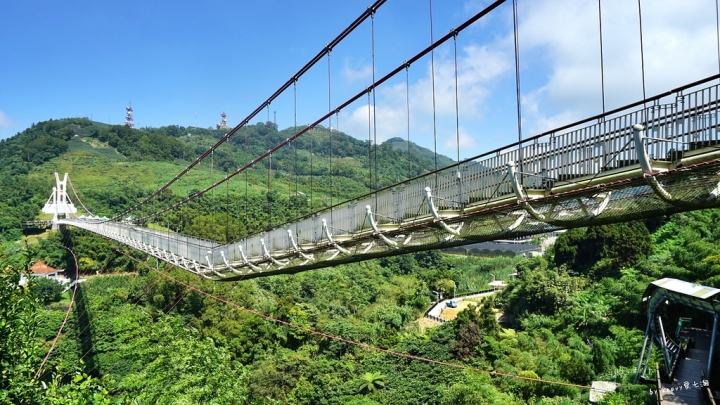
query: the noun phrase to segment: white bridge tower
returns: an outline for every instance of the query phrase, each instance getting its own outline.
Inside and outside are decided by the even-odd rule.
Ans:
[[[56,223],[60,214],[67,216],[69,214],[74,214],[78,211],[70,200],[66,190],[68,179],[68,175],[66,172],[62,181],[61,181],[57,172],[55,172],[56,184],[50,197],[44,206],[41,212],[48,214],[54,214],[52,222]]]

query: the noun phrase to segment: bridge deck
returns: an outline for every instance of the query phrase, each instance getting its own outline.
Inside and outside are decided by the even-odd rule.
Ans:
[[[416,251],[445,248],[487,241],[533,235],[568,228],[597,225],[720,206],[720,147],[720,88],[717,84],[687,94],[680,88],[659,96],[653,106],[640,109],[640,104],[628,106],[597,122],[591,121],[537,136],[499,150],[319,210],[290,222],[274,224],[251,232],[242,239],[231,243],[208,241],[167,231],[162,232],[115,221],[59,219],[58,224],[71,225],[103,235],[208,279],[229,281],[297,272]],[[152,217],[159,226],[168,223],[165,213],[181,205],[176,204],[141,219],[141,223]]]
[[[694,328],[693,331],[695,335],[695,347],[688,350],[685,358],[680,360],[672,383],[663,383],[662,402],[663,405],[691,405],[704,403],[701,387],[702,373],[706,368],[708,363],[710,342],[710,336],[705,330]],[[686,388],[686,381],[688,384]]]

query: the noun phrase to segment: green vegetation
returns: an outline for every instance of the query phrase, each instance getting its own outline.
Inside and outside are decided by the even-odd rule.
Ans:
[[[49,347],[46,343],[57,330],[61,320],[53,319],[53,326],[49,329],[44,327],[51,312],[42,306],[42,297],[38,295],[41,286],[36,283],[33,276],[25,286],[20,286],[21,269],[14,266],[7,266],[6,257],[0,251],[0,367],[0,404],[110,404],[111,400],[99,380],[92,378],[81,372],[80,364],[75,363],[71,371],[66,374],[67,382],[63,380],[58,374],[48,373],[44,386],[36,376],[41,363],[41,359]]]
[[[72,138],[68,143],[68,151],[73,152],[85,152],[86,154],[95,155],[109,159],[118,160],[123,160],[126,158],[117,152],[114,148],[104,146],[98,142],[92,142],[93,137],[86,140],[82,138]],[[98,146],[93,146],[93,143],[97,144]]]
[[[110,217],[134,205],[166,183],[225,134],[221,131],[173,126],[140,130],[102,124],[83,118],[43,121],[9,139],[0,141],[0,212],[0,242],[19,240],[22,221],[34,219],[52,190],[53,173],[70,173],[74,190],[93,214]],[[187,206],[189,211],[157,219],[158,225],[205,238],[221,240],[236,239],[248,233],[301,216],[320,208],[423,173],[434,168],[434,153],[411,143],[408,157],[406,142],[395,138],[371,150],[368,143],[339,132],[317,126],[269,159],[259,162],[234,180]],[[147,207],[147,212],[175,203],[207,187],[294,134],[294,128],[279,130],[270,122],[246,126],[160,198]],[[437,163],[442,166],[453,161],[440,155]],[[232,218],[224,217],[228,211]]]
[[[46,233],[37,243],[20,246],[20,221],[36,217],[52,186],[51,172],[69,172],[83,203],[100,215],[113,215],[141,200],[167,181],[224,134],[220,131],[172,127],[138,130],[100,125],[80,118],[41,123],[0,144],[0,271],[0,404],[139,403],[298,404],[586,404],[589,384],[595,379],[622,383],[606,404],[655,404],[646,386],[631,384],[646,324],[640,297],[650,281],[663,277],[672,277],[720,288],[719,210],[696,211],[652,220],[571,230],[561,234],[554,246],[541,257],[528,258],[460,256],[428,251],[301,273],[227,283],[209,282],[100,237],[75,228]],[[211,193],[148,224],[158,229],[183,232],[226,241],[310,211],[324,202],[341,199],[329,189],[330,177],[348,196],[370,190],[368,143],[332,132],[319,128],[296,142],[298,148],[274,155],[272,168],[258,164],[226,189]],[[203,188],[290,135],[265,122],[240,131],[205,164],[147,209],[173,203]],[[485,289],[493,278],[509,281],[511,272],[518,274],[499,295],[475,302],[452,321],[427,329],[419,323],[437,292],[461,294]],[[89,279],[79,285],[70,319],[39,376],[35,375],[50,348],[70,302],[69,291],[58,297],[56,285],[33,278],[26,287],[17,287],[21,272],[37,259]],[[417,150],[417,159],[406,160],[407,145],[396,139],[377,149],[378,160],[386,161],[377,177],[379,187],[433,168],[433,158]],[[295,178],[301,191],[313,187],[313,199],[295,192]],[[669,320],[688,309],[668,307]],[[62,244],[73,250],[80,264],[78,269]],[[698,325],[706,322],[702,314],[691,314]],[[499,312],[509,321],[501,325],[495,320]],[[25,151],[25,157],[8,152],[12,148]]]

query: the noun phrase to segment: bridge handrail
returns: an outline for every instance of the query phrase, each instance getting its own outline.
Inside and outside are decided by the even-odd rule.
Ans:
[[[433,210],[464,210],[472,203],[476,209],[481,209],[492,201],[499,201],[503,204],[515,204],[517,200],[507,176],[507,162],[515,162],[519,157],[519,149],[499,151],[496,155],[483,154],[484,160],[464,161],[457,172],[447,168],[421,176],[375,192],[325,208],[291,222],[272,226],[259,233],[228,244],[202,240],[168,232],[144,230],[138,235],[128,225],[105,222],[96,225],[103,230],[115,229],[117,237],[129,237],[148,246],[183,256],[211,269],[214,265],[223,266],[226,260],[235,263],[247,262],[245,258],[259,262],[297,255],[298,248],[291,247],[291,241],[295,241],[305,253],[337,246],[330,235],[335,230],[345,230],[335,236],[361,240],[369,238],[360,250],[372,248],[371,236],[378,232],[377,227],[400,225],[404,227],[430,220],[438,212],[432,212],[427,200],[426,187],[432,190]],[[597,175],[615,158],[618,170],[624,170],[624,162],[637,163],[630,127],[637,122],[646,122],[649,132],[656,130],[666,137],[654,142],[667,141],[684,144],[697,134],[702,143],[719,143],[718,133],[705,131],[718,125],[716,116],[704,117],[709,110],[718,108],[718,84],[675,99],[678,106],[659,109],[655,105],[588,126],[552,136],[552,140],[541,143],[528,141],[523,145],[527,172],[520,175],[526,177],[535,176],[536,182],[531,187],[543,186],[539,181],[541,176],[570,184],[574,177]],[[657,151],[671,150],[665,142],[658,144]],[[704,131],[701,139],[696,131]],[[464,177],[458,182],[457,173]],[[599,152],[593,152],[598,144]]]
[[[483,167],[485,173],[494,171],[500,173],[504,173],[504,166],[508,159],[492,166],[481,165],[484,161],[476,161],[482,158],[488,158],[496,161],[498,157],[516,154],[519,149],[511,149],[519,146],[532,147],[536,145],[542,145],[537,143],[542,137],[554,135],[552,139],[557,140],[563,137],[570,137],[579,131],[598,125],[609,125],[613,122],[620,121],[625,117],[655,109],[657,105],[652,105],[640,110],[631,111],[626,114],[611,119],[615,121],[605,121],[596,123],[589,127],[585,127],[561,134],[555,134],[564,129],[572,128],[578,125],[600,119],[653,101],[657,101],[663,98],[720,78],[720,73],[694,82],[612,110],[605,113],[581,120],[537,135],[518,142],[507,145],[431,172],[413,177],[396,184],[390,185],[332,205],[308,214],[303,215],[280,224],[273,224],[268,230],[283,228],[328,212],[337,210],[359,201],[374,199],[377,194],[391,191],[395,188],[406,186],[447,172],[456,173],[453,169],[457,170],[472,163],[476,167]],[[577,149],[578,143],[566,143],[559,148],[535,155],[525,154],[526,163],[546,158],[558,152],[570,152]],[[603,140],[608,141],[618,140],[622,137],[629,137],[632,133],[632,125],[637,122],[630,123],[627,119],[627,124],[610,133],[616,134]],[[608,134],[604,133],[579,141],[589,144]],[[703,107],[699,106],[680,111],[681,118],[687,118],[691,115],[687,111]],[[717,101],[703,105],[717,107]],[[678,119],[677,115],[670,115],[668,119]],[[539,177],[542,173],[538,172],[529,176]],[[614,152],[613,151],[603,153],[607,156]],[[701,89],[694,93],[702,92],[707,89]],[[688,97],[695,93],[682,96]],[[578,164],[578,160],[571,163]],[[506,152],[503,156],[500,152]],[[557,169],[565,166],[552,168]],[[627,151],[635,148],[631,147]]]
[[[170,231],[170,232],[141,227],[120,222],[108,221],[89,221],[77,219],[63,219],[60,223],[68,224],[85,229],[89,229],[88,225],[93,225],[100,228],[107,227],[112,227],[118,229],[123,229],[126,231],[138,233],[142,235],[138,240],[163,239],[181,243],[187,246],[205,250],[209,249],[213,249],[224,244],[219,242],[201,238],[193,237]]]

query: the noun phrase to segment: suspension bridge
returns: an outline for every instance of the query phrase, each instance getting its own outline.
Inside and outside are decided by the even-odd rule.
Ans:
[[[280,95],[291,91],[304,74],[327,57],[335,46],[366,21],[371,21],[385,0],[378,0],[233,129],[170,181],[140,203],[110,219],[80,218],[67,190],[68,178],[56,175],[56,186],[42,212],[54,214],[53,224],[81,228],[132,247],[206,279],[226,281],[292,273],[404,253],[538,234],[561,229],[611,223],[720,206],[720,127],[718,74],[631,103],[527,138],[480,155],[431,172],[379,188],[376,174],[381,163],[370,159],[371,191],[339,203],[334,203],[293,220],[275,223],[231,243],[208,241],[168,230],[164,231],[141,226],[177,209],[251,168],[266,165],[271,171],[273,154],[296,147],[295,141],[364,97],[370,101],[377,89],[443,44],[454,43],[464,31],[506,1],[497,0],[421,51],[408,59],[382,77],[374,80],[353,96],[334,107],[329,106],[328,112],[211,186],[169,206],[147,211],[170,189],[265,109]],[[517,73],[517,9],[513,6],[515,27]],[[368,142],[370,158],[378,143],[371,138]],[[458,79],[455,66],[456,115]],[[519,75],[517,81],[519,107]]]

